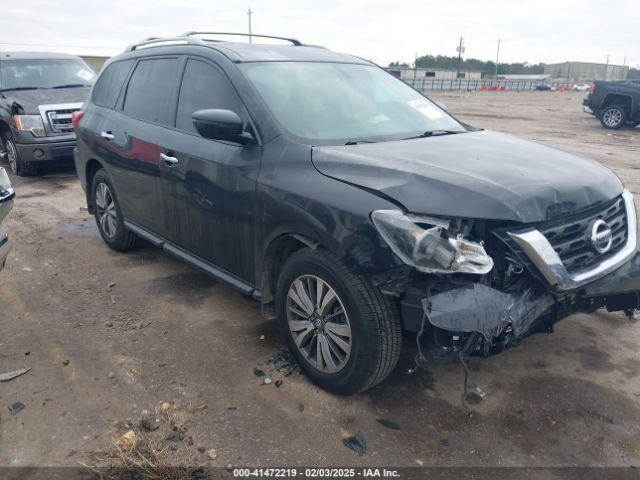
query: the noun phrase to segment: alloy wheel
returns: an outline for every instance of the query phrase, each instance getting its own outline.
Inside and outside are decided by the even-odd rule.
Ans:
[[[297,348],[307,362],[316,369],[324,373],[337,373],[345,367],[351,355],[352,339],[352,332],[348,316],[341,300],[334,289],[325,280],[313,275],[303,275],[296,278],[289,287],[286,303],[287,320],[290,332]]]
[[[603,121],[606,125],[610,127],[614,127],[618,125],[622,122],[622,112],[616,108],[611,108],[613,109],[608,109],[604,112],[603,117]]]
[[[99,183],[96,188],[95,198],[96,212],[100,227],[103,233],[109,238],[114,238],[117,232],[117,213],[113,196],[109,186],[104,183]]]
[[[17,152],[15,146],[11,140],[6,140],[6,145],[7,157],[12,173],[18,174],[18,159]]]

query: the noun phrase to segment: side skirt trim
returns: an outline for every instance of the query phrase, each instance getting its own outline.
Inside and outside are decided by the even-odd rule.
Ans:
[[[239,290],[244,294],[251,295],[254,299],[259,300],[261,296],[261,291],[249,283],[226,271],[204,260],[165,240],[144,228],[137,225],[129,221],[124,220],[125,227],[137,235],[147,240],[155,246],[160,248],[188,263],[209,275],[215,278],[231,285]]]

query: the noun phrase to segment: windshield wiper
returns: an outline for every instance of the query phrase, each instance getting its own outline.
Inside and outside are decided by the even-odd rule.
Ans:
[[[13,87],[0,89],[0,91],[11,91],[30,90],[35,90],[42,89],[42,87],[30,86],[32,87]]]
[[[352,140],[354,141],[349,141],[344,144],[345,145],[354,145],[368,143],[375,143],[374,141],[364,140]]]
[[[424,138],[433,136],[437,136],[450,135],[455,134],[464,133],[464,131],[444,130],[430,130],[424,132],[421,134],[401,139],[403,140],[416,139],[420,138]]]
[[[50,87],[53,89],[71,88],[88,87],[91,85],[83,84],[64,84],[66,85],[61,85]]]

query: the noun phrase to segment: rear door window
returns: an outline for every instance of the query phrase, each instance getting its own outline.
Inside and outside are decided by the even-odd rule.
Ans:
[[[92,97],[93,104],[109,108],[113,108],[116,102],[123,85],[134,61],[132,60],[126,60],[113,63],[107,66],[105,70],[100,76],[93,90]]]
[[[176,121],[176,128],[190,132],[196,132],[192,119],[192,115],[195,111],[203,109],[220,109],[231,110],[240,116],[245,122],[248,118],[240,98],[224,74],[217,67],[202,61],[189,59],[186,64],[179,96]]]
[[[171,105],[179,62],[178,58],[157,58],[155,59],[147,59],[139,61],[133,73],[129,82],[123,108],[124,112],[132,116],[154,123],[170,126]]]

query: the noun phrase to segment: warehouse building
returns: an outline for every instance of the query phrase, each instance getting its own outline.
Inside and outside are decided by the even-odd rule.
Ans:
[[[625,65],[616,65],[599,63],[579,62],[567,62],[545,65],[544,73],[550,75],[554,78],[577,82],[578,81],[609,80],[625,80],[629,71],[629,67]]]
[[[420,80],[425,79],[449,80],[456,79],[458,71],[454,70],[441,69],[435,68],[421,68],[399,67],[389,67],[384,70],[386,70],[393,75],[402,80],[408,80],[410,81],[415,79]],[[482,78],[482,72],[478,71],[460,71],[459,78],[463,79],[478,80]]]

